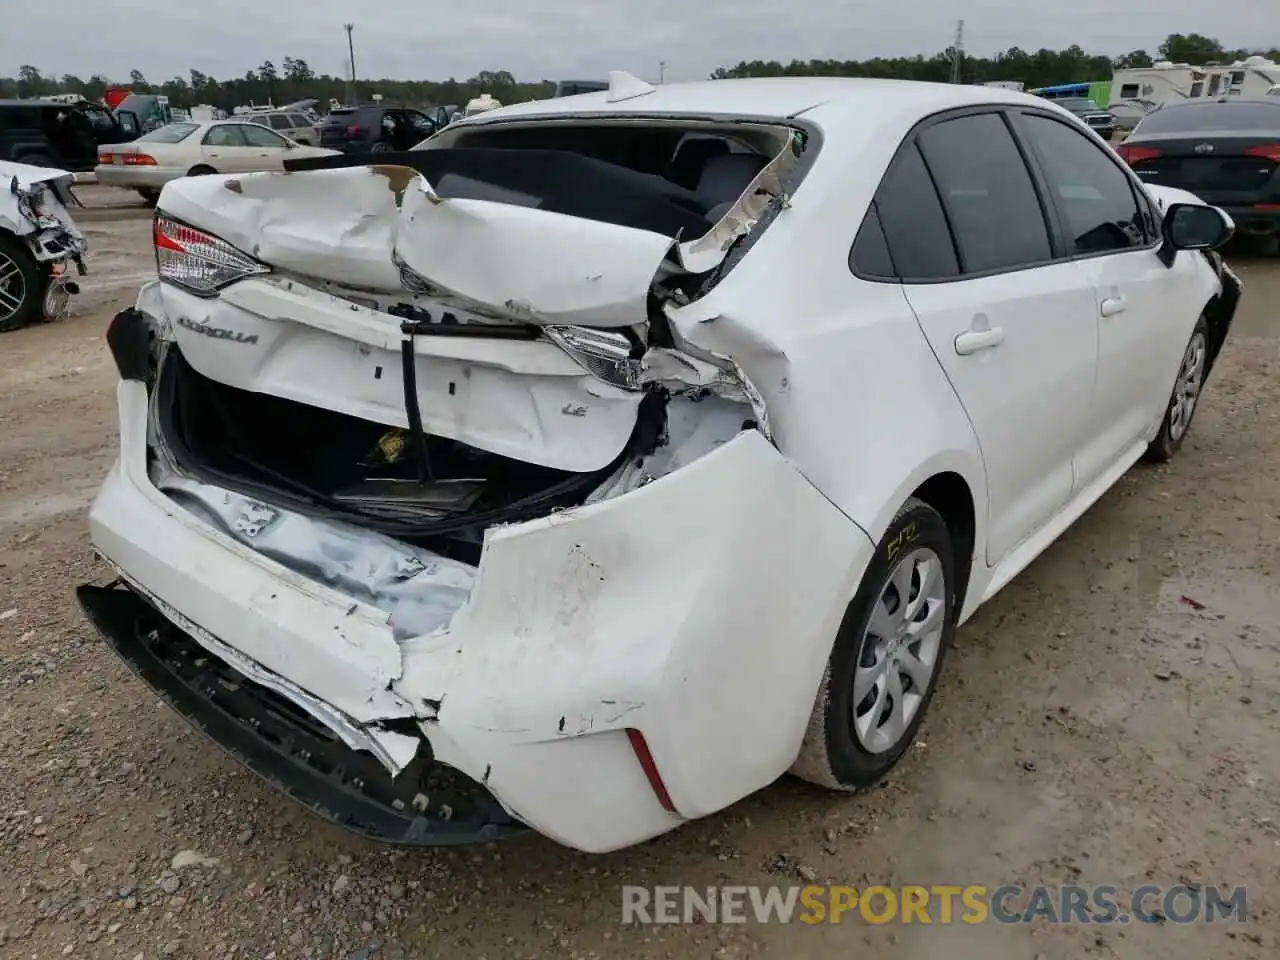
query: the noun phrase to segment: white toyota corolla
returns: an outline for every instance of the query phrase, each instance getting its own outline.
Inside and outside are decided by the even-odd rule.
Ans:
[[[1095,134],[1050,102],[989,87],[807,78],[652,86],[616,73],[607,92],[502,108],[448,127],[411,152],[289,162],[292,172],[187,178],[165,185],[154,220],[157,275],[107,335],[119,369],[120,454],[91,511],[92,542],[119,575],[110,585],[80,587],[83,608],[118,654],[174,707],[246,765],[319,813],[374,839],[427,845],[490,839],[530,827],[579,850],[604,851],[635,843],[724,808],[788,772],[841,791],[877,783],[899,759],[919,728],[954,631],[1144,456],[1162,461],[1178,451],[1234,314],[1241,285],[1213,251],[1232,234],[1230,218],[1189,194],[1143,185]]]

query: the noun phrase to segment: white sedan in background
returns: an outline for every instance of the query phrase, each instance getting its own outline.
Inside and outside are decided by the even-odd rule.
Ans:
[[[180,177],[219,173],[240,173],[283,170],[284,158],[319,157],[333,155],[336,151],[302,145],[258,124],[231,120],[227,121],[181,122],[168,124],[127,143],[102,145],[98,149],[98,164],[94,172],[100,184],[137,190],[146,199],[154,201],[165,184]]]

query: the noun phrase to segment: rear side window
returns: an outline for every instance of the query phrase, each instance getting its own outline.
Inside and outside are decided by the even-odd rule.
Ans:
[[[244,146],[245,142],[240,132],[243,125],[239,124],[222,124],[210,128],[204,138],[203,143],[210,146],[231,147]]]
[[[272,129],[279,130],[289,129],[291,125],[290,119],[284,115],[276,114],[269,116],[270,126]]]
[[[21,107],[2,107],[0,111],[0,127],[11,129],[39,129],[42,125],[42,114],[39,110]]]
[[[1143,220],[1129,178],[1106,153],[1083,134],[1063,123],[1042,116],[1023,115],[1020,127],[1038,157],[1055,204],[1064,220],[1074,253],[1087,254],[1122,250],[1146,244]]]
[[[980,114],[943,121],[924,129],[919,136],[919,144],[939,192],[953,228],[964,274],[1023,267],[1053,259],[1048,229],[1030,173],[1002,117],[995,114]]]
[[[897,274],[904,282],[940,280],[956,277],[959,272],[955,250],[948,224],[932,181],[916,146],[910,143],[895,157],[875,196],[874,210]]]
[[[311,123],[305,116],[299,115],[289,115],[287,125],[296,128],[301,128],[310,127]]]
[[[850,266],[854,273],[860,276],[877,279],[896,279],[897,273],[884,234],[874,201],[863,222],[853,246],[850,257]]]

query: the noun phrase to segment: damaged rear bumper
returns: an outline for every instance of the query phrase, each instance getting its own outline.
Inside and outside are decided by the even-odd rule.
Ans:
[[[513,818],[575,849],[602,851],[628,846],[720,809],[775,780],[797,756],[832,639],[873,548],[865,533],[827,501],[757,431],[749,431],[665,476],[620,496],[488,531],[471,596],[447,627],[425,636],[396,639],[385,613],[263,557],[185,510],[153,485],[147,470],[147,388],[139,380],[118,384],[122,451],[90,513],[92,542],[131,586],[141,591],[189,638],[322,723],[348,746],[366,736],[366,753],[384,752],[397,782],[424,754],[482,784]],[[659,792],[637,757],[632,732],[641,733],[664,787]]]
[[[427,753],[416,757],[394,780],[370,753],[353,749],[291,701],[258,684],[197,643],[131,589],[87,586],[78,587],[77,598],[87,617],[124,663],[189,723],[252,772],[320,816],[371,840],[408,845],[443,845],[496,840],[526,829],[480,787],[438,767]]]

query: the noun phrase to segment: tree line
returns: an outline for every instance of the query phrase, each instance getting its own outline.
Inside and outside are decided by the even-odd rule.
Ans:
[[[1015,46],[991,57],[960,56],[960,77],[963,82],[1020,81],[1030,88],[1059,83],[1107,80],[1115,68],[1147,66],[1157,59],[1200,65],[1237,60],[1257,52],[1280,61],[1280,50],[1225,49],[1216,39],[1194,34],[1171,34],[1158,46],[1155,57],[1141,49],[1116,57],[1088,53],[1076,44],[1059,51],[1043,49],[1031,53]],[[166,94],[174,106],[210,105],[230,112],[235,106],[273,102],[278,105],[304,99],[346,101],[350,84],[346,78],[315,73],[304,59],[284,57],[279,66],[269,60],[239,78],[219,79],[195,69],[157,84],[148,80],[140,70],[133,70],[126,82],[135,92]],[[951,79],[956,52],[949,48],[934,55],[863,60],[747,61],[713,71],[711,78],[821,75],[944,81]],[[468,79],[440,81],[356,80],[355,97],[366,101],[376,92],[389,101],[420,105],[462,104],[484,92],[505,103],[544,98],[553,93],[554,81],[519,82],[507,70],[486,71]],[[25,98],[72,92],[98,101],[112,80],[96,74],[86,79],[70,74],[47,76],[33,65],[22,65],[16,78],[0,78],[0,98]]]

